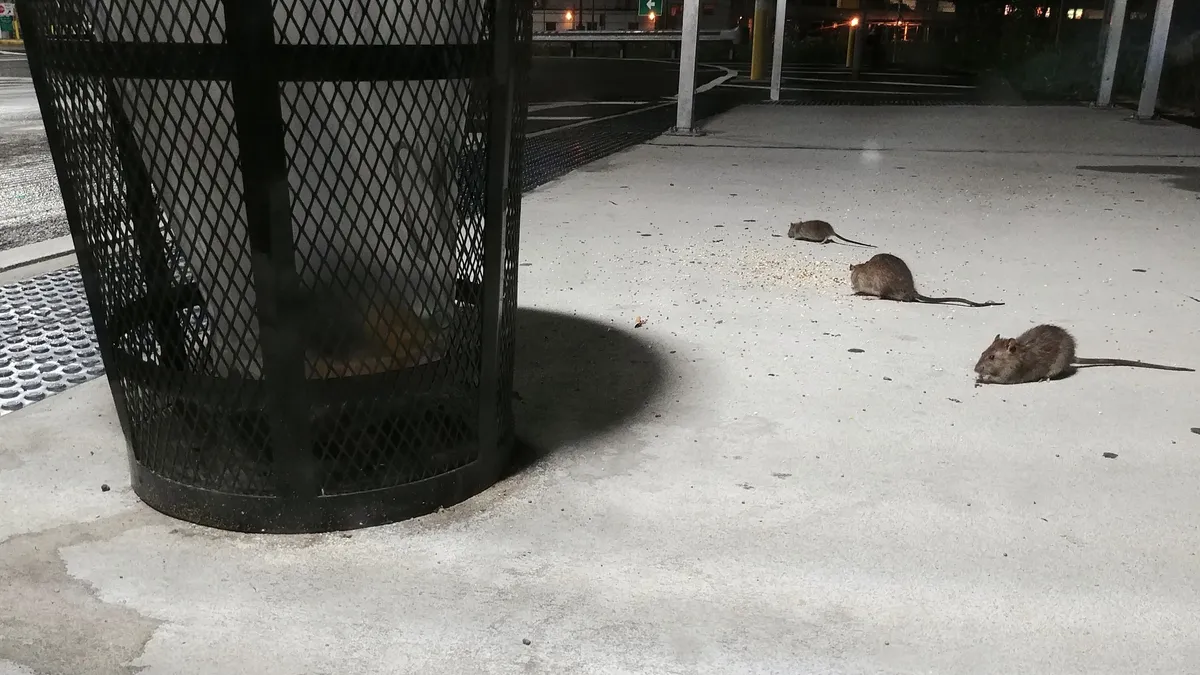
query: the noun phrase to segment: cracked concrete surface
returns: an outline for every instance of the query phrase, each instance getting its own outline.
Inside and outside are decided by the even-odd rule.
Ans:
[[[863,673],[1176,675],[1200,661],[1200,496],[1199,375],[1114,368],[1089,370],[1056,383],[974,389],[969,368],[996,332],[1013,335],[1036,322],[1056,321],[1075,331],[1082,354],[1197,365],[1197,195],[1174,178],[1200,166],[1200,132],[1173,125],[1130,125],[1118,113],[1072,108],[775,108],[742,108],[713,121],[708,137],[635,148],[525,196],[520,301],[525,308],[517,373],[519,430],[544,456],[534,465],[464,504],[414,521],[343,534],[273,537],[222,533],[174,521],[141,506],[131,494],[105,382],[85,384],[0,421],[0,547],[0,675],[137,672],[146,675],[397,673],[678,674]],[[905,257],[927,295],[993,296],[1007,305],[983,309],[901,304],[850,297],[841,270],[877,251],[792,242],[778,235],[797,217],[826,217],[844,234]],[[1036,149],[1047,138],[1097,138],[1090,148]],[[1153,165],[1164,172],[1095,169]]]

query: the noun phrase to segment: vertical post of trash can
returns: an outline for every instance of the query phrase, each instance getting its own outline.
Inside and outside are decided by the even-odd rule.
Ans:
[[[288,163],[278,74],[275,67],[274,21],[271,0],[224,0],[228,48],[233,51],[231,62],[238,64],[231,76],[231,88],[239,150],[255,301],[267,395],[265,403],[278,492],[282,499],[296,502],[290,509],[314,509],[320,486],[313,456],[303,350],[296,324],[295,305],[299,284],[295,263],[295,250],[288,180]]]
[[[490,449],[500,449],[499,423],[503,406],[511,405],[510,393],[501,389],[501,322],[505,298],[504,277],[505,244],[509,201],[509,175],[514,97],[514,46],[515,34],[513,0],[492,0],[490,40],[490,75],[488,102],[487,156],[483,239],[484,257],[482,288],[482,327],[479,422],[479,440],[482,457],[489,457],[496,462],[506,462],[509,452],[486,453]]]

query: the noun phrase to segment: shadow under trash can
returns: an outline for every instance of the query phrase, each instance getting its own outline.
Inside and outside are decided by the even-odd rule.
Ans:
[[[176,518],[224,529],[260,532],[316,532],[394,522],[461,501],[493,485],[505,471],[514,441],[511,403],[524,90],[531,40],[528,8],[521,0],[463,0],[448,4],[420,0],[20,0],[29,60],[107,374],[128,446],[133,489],[145,503]]]

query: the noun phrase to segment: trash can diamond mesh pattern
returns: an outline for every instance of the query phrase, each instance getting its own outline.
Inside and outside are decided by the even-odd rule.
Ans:
[[[339,529],[393,521],[462,500],[497,481],[513,443],[511,404],[524,89],[530,42],[528,8],[519,0],[458,0],[449,3],[318,0],[26,0],[19,4],[27,33],[30,61],[100,347],[129,448],[134,489],[147,503],[178,518],[229,529],[282,532]]]

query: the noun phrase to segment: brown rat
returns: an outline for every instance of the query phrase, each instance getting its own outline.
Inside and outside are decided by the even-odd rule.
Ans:
[[[849,243],[872,248],[876,246],[848,239],[836,233],[830,223],[822,220],[808,220],[790,224],[787,237],[793,239],[821,243],[829,243],[836,238]]]
[[[881,253],[874,256],[865,263],[850,265],[851,277],[851,285],[855,294],[872,296],[902,302],[947,303],[959,303],[974,307],[999,306],[1003,302],[991,302],[979,303],[961,298],[950,297],[942,298],[931,298],[917,293],[912,273],[903,260],[893,254]]]
[[[1120,359],[1076,358],[1076,342],[1069,332],[1055,325],[1043,324],[1029,329],[1016,338],[1002,338],[998,334],[991,345],[983,352],[974,368],[979,384],[1015,384],[1056,379],[1078,366],[1127,366],[1186,372],[1196,372],[1189,368],[1160,365]]]

